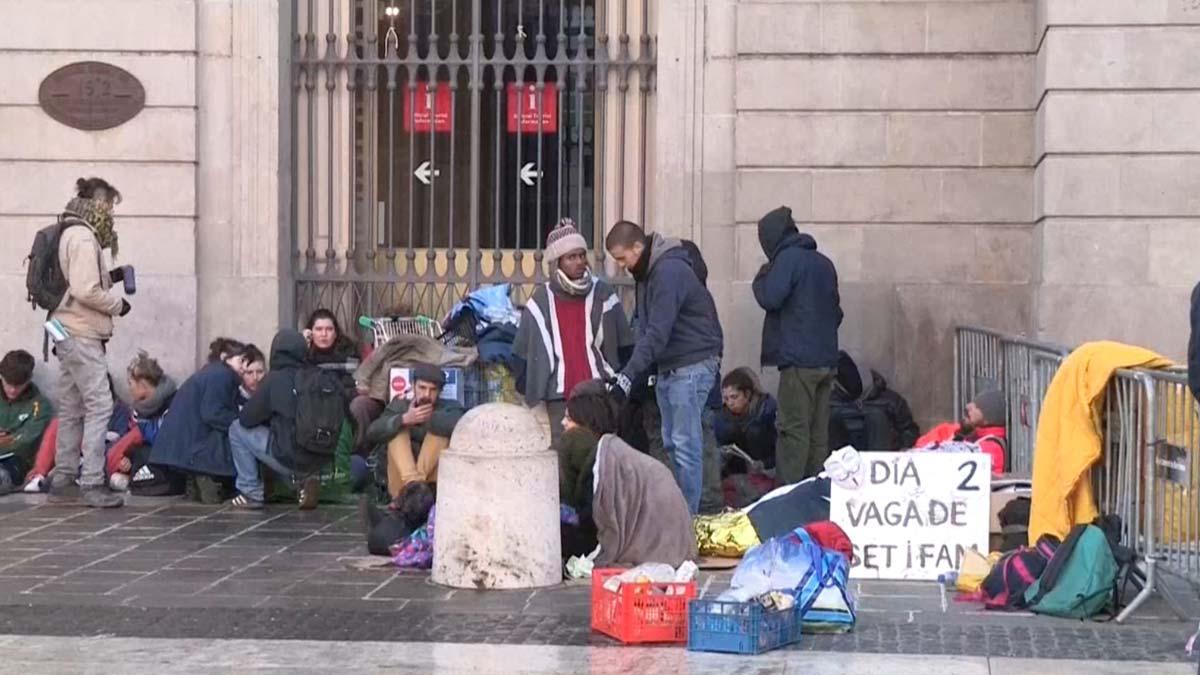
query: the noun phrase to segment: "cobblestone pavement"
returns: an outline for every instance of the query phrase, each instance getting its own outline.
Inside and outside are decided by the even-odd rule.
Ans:
[[[166,500],[134,499],[125,508],[105,511],[46,506],[39,495],[0,498],[0,634],[194,638],[294,639],[344,641],[462,642],[492,644],[605,645],[613,643],[589,630],[589,585],[579,582],[536,591],[486,592],[455,590],[433,585],[425,573],[398,573],[391,567],[360,568],[365,552],[357,513],[344,507],[302,512],[281,505],[256,514]],[[861,618],[853,634],[807,637],[800,649],[817,651],[1109,660],[1183,661],[1183,645],[1197,624],[1176,620],[1156,598],[1125,624],[1065,621],[1027,615],[984,612],[971,605],[949,601],[944,609],[937,586],[929,583],[864,582],[857,585]],[[713,595],[728,585],[729,573],[704,573],[698,581],[702,594]]]

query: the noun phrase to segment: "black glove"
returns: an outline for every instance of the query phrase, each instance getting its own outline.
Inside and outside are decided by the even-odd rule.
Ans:
[[[127,315],[131,310],[131,305],[126,300],[122,299],[122,304],[118,316],[123,317]]]
[[[623,373],[619,373],[609,380],[608,384],[609,392],[614,398],[619,405],[623,405],[627,402],[632,383],[628,376]]]
[[[111,270],[109,275],[111,283],[115,285],[116,284],[123,281],[125,277],[125,265]]]

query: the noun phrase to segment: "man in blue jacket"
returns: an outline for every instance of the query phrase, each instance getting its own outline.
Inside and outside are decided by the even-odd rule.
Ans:
[[[782,484],[794,483],[818,474],[829,454],[828,439],[831,394],[838,361],[838,329],[843,319],[836,270],[832,262],[817,250],[816,242],[810,235],[798,233],[789,208],[781,207],[770,212],[759,221],[759,240],[768,261],[758,272],[752,286],[756,300],[766,312],[762,341],[762,364],[778,366],[780,373],[778,422],[779,432],[776,454],[777,479]]]
[[[1187,358],[1189,385],[1195,399],[1200,403],[1200,283],[1193,290],[1191,298],[1190,323],[1191,328]]]
[[[657,366],[655,393],[662,418],[663,443],[674,464],[676,478],[692,513],[698,513],[702,489],[704,432],[702,418],[707,400],[717,378],[723,346],[723,335],[712,296],[700,281],[693,267],[692,258],[679,240],[664,238],[657,234],[647,236],[639,226],[626,220],[615,224],[606,238],[606,248],[620,266],[631,274],[637,283],[637,302],[639,309],[639,334],[630,360],[616,377],[614,392],[627,396],[633,383],[646,375],[653,364]]]

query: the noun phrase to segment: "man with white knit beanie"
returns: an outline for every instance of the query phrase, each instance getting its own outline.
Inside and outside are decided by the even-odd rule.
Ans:
[[[620,369],[623,354],[633,347],[634,339],[618,296],[610,285],[592,275],[589,266],[587,242],[570,218],[563,218],[549,234],[543,254],[547,265],[549,280],[537,286],[525,306],[513,348],[513,366],[518,388],[529,405],[546,404],[553,440],[556,444],[563,431],[562,421],[566,411],[566,400],[575,384],[596,378],[607,379]]]

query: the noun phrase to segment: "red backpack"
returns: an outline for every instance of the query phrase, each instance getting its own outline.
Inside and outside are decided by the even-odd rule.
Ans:
[[[1058,540],[1050,536],[1042,536],[1033,548],[1024,547],[1006,554],[999,560],[985,579],[980,588],[985,607],[989,609],[1011,610],[1025,608],[1024,596],[1026,591],[1042,574],[1058,546]]]

